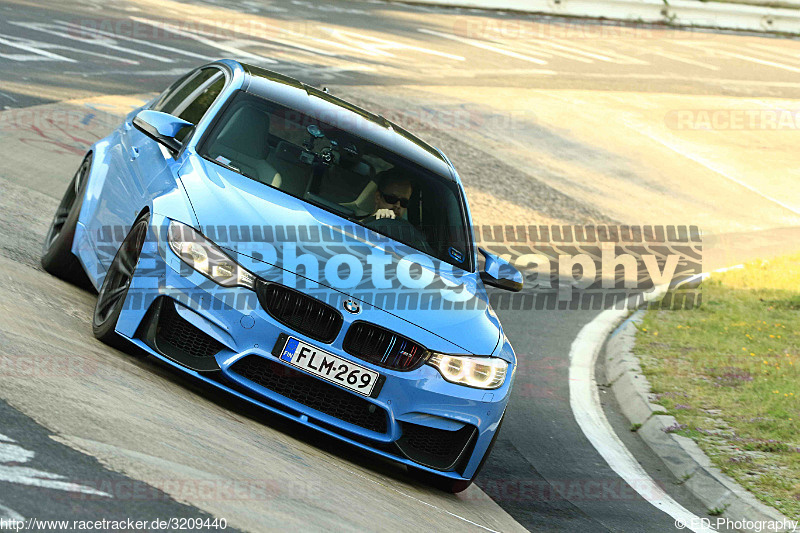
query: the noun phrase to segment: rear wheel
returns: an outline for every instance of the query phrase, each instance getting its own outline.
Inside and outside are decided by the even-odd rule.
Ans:
[[[126,297],[146,238],[149,225],[149,215],[144,215],[135,222],[129,233],[123,241],[108,270],[98,295],[93,318],[93,333],[96,338],[107,344],[117,347],[122,347],[121,339],[115,330]]]
[[[57,209],[46,236],[43,246],[41,261],[42,267],[49,273],[64,280],[78,285],[89,286],[89,281],[77,257],[71,252],[76,227],[82,204],[83,195],[87,183],[92,160],[92,154],[88,154],[71,181]]]
[[[449,493],[457,493],[462,492],[468,488],[477,478],[491,453],[500,432],[503,419],[501,419],[489,445],[481,460],[473,476],[468,480],[456,480],[411,467],[408,467],[409,474],[414,478],[421,482]]]

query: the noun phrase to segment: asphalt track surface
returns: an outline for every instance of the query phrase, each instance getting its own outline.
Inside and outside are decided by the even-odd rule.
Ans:
[[[774,166],[792,155],[798,133],[788,127],[782,130],[670,128],[670,111],[793,108],[800,93],[800,43],[763,37],[612,25],[368,2],[181,2],[177,1],[0,3],[0,192],[0,358],[0,518],[87,519],[225,518],[231,528],[253,531],[288,529],[369,530],[425,529],[672,532],[674,521],[625,484],[586,439],[569,407],[569,345],[596,312],[497,309],[521,362],[501,438],[476,487],[455,497],[412,482],[401,469],[221,396],[152,360],[136,359],[94,341],[89,328],[95,295],[49,277],[38,265],[41,242],[54,209],[85,148],[113,128],[120,115],[191,67],[219,57],[238,57],[322,86],[404,122],[449,153],[463,177],[477,223],[704,223],[719,232],[773,231],[772,249],[785,249],[785,230],[800,223],[799,193],[766,176],[769,163],[736,159],[737,152],[756,141]],[[689,510],[703,517],[706,513],[625,425],[610,399],[605,412],[624,442],[656,481]],[[732,259],[721,251],[716,256],[720,266]]]

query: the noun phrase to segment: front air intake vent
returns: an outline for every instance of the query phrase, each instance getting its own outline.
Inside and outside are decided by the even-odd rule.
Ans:
[[[263,387],[306,406],[343,421],[377,433],[386,433],[388,426],[386,411],[375,404],[322,380],[291,368],[283,364],[254,355],[250,355],[239,360],[230,367],[230,371],[235,373]]]
[[[440,470],[450,470],[456,467],[468,446],[472,444],[478,429],[471,425],[466,425],[459,430],[451,431],[434,428],[406,422],[401,422],[402,436],[395,444],[406,457],[419,463]]]

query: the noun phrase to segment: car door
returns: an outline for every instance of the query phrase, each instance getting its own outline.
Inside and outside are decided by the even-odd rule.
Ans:
[[[136,182],[143,184],[145,203],[175,188],[177,175],[176,161],[172,154],[162,145],[146,135],[136,128],[132,128],[124,141],[127,150],[131,155],[130,161],[131,171]],[[194,125],[200,121],[225,87],[226,79],[223,71],[215,67],[202,68],[178,90],[173,97],[168,99],[160,106],[156,103],[153,109],[176,116]],[[179,131],[175,138],[183,145],[194,132],[194,127],[187,126]]]
[[[173,155],[165,147],[146,135],[132,124],[135,113],[127,116],[120,131],[119,142],[115,147],[107,178],[104,182],[98,206],[103,216],[93,217],[92,235],[99,235],[98,250],[103,267],[108,266],[137,214],[156,197],[177,187],[177,163]],[[194,124],[200,120],[225,86],[226,78],[223,71],[216,67],[206,67],[197,70],[180,79],[156,100],[151,109],[175,115]],[[181,143],[189,139],[194,127],[186,127],[176,137]]]

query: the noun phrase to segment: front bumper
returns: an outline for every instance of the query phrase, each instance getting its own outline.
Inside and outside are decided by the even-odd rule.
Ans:
[[[241,288],[222,288],[182,263],[163,242],[153,239],[146,243],[122,313],[117,325],[118,332],[149,353],[179,369],[242,399],[361,448],[404,464],[455,479],[471,479],[487,450],[505,410],[513,380],[513,367],[509,369],[509,377],[500,389],[486,391],[445,382],[437,370],[427,365],[405,372],[378,367],[348,354],[341,347],[352,318],[346,316],[338,337],[328,344],[310,339],[273,319],[260,305],[254,292]],[[281,335],[290,335],[338,356],[379,372],[385,379],[377,396],[367,398],[288,366],[272,353]],[[175,343],[163,342],[164,324],[168,314],[171,321],[181,320],[181,327],[200,334],[181,334],[192,338],[191,349],[175,350]],[[151,224],[159,235],[168,220],[154,214]],[[349,412],[361,413],[364,408],[373,411],[369,424]],[[265,371],[255,373],[246,370],[255,363],[263,366]],[[374,424],[375,413],[385,413],[384,424]],[[273,377],[270,373],[281,372],[295,380],[286,385],[286,376]],[[452,453],[446,453],[442,439],[448,439]],[[369,320],[370,316],[361,314],[358,320]]]

